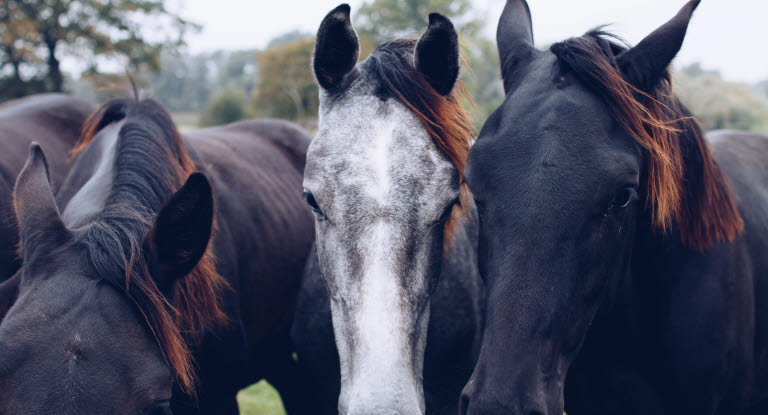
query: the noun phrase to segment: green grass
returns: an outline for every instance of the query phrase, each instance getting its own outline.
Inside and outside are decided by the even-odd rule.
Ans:
[[[265,381],[261,381],[241,391],[237,396],[239,406],[241,415],[285,415],[285,411],[283,407],[281,399],[275,389]]]
[[[263,380],[241,391],[237,396],[240,412],[241,415],[285,415],[285,411],[283,407],[282,402],[276,390],[267,382]]]

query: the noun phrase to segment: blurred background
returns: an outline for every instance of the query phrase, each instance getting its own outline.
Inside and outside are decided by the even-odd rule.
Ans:
[[[292,0],[270,1],[221,0],[0,0],[0,101],[35,93],[64,91],[96,102],[125,94],[129,72],[142,88],[172,111],[179,124],[186,129],[225,123],[248,117],[274,117],[295,120],[311,130],[316,124],[317,90],[310,68],[313,34],[326,12],[336,6],[338,0]],[[679,94],[708,129],[723,128],[768,131],[768,56],[764,44],[768,36],[768,2],[761,0],[704,0],[695,15],[684,46],[673,69]],[[477,128],[502,99],[494,37],[495,25],[505,1],[499,0],[351,0],[354,22],[363,46],[362,59],[381,41],[398,36],[417,36],[426,26],[427,13],[438,10],[451,18],[460,33],[463,51],[469,64],[462,76],[475,101],[474,118]],[[536,42],[541,49],[561,39],[580,34],[599,24],[612,24],[608,28],[634,43],[675,14],[684,0],[531,0]]]
[[[128,93],[127,73],[131,74],[140,88],[166,106],[183,129],[192,129],[254,117],[272,117],[293,120],[311,130],[316,126],[317,90],[310,67],[315,31],[324,16],[339,0],[0,0],[0,102],[42,92],[65,92],[97,102]],[[675,60],[674,75],[676,90],[707,130],[726,128],[768,132],[768,2],[761,0],[703,0],[693,19],[681,54]],[[350,0],[355,28],[361,37],[363,59],[382,41],[401,36],[415,37],[425,29],[428,12],[439,11],[454,20],[469,67],[463,68],[462,77],[476,103],[472,112],[477,129],[503,98],[494,36],[496,23],[504,4],[504,0]],[[677,12],[685,0],[530,0],[536,43],[540,49],[566,37],[579,35],[598,24],[610,24],[609,29],[634,44]],[[267,385],[259,384],[241,393],[239,399],[244,414],[283,414],[279,398]]]

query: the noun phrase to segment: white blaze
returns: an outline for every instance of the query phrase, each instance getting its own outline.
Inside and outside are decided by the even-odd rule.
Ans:
[[[354,317],[358,332],[359,340],[352,365],[354,371],[350,394],[361,402],[368,402],[382,397],[377,395],[384,391],[389,394],[412,404],[418,404],[420,387],[416,385],[411,366],[412,354],[408,336],[410,324],[406,320],[400,301],[402,294],[398,281],[398,277],[394,272],[394,255],[392,251],[394,230],[385,223],[379,222],[371,226],[370,234],[366,236],[366,253],[365,264],[360,283],[360,291],[359,314]]]
[[[374,123],[374,135],[372,144],[368,156],[370,165],[372,170],[373,182],[369,189],[370,196],[380,204],[383,205],[387,204],[390,192],[392,183],[389,170],[391,168],[390,147],[394,133],[397,124],[397,120],[388,118]]]

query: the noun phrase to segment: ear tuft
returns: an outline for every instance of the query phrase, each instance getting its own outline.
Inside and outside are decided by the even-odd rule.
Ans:
[[[668,67],[681,48],[686,34],[688,25],[694,11],[700,4],[700,0],[691,0],[680,10],[676,16],[650,34],[634,47],[623,53],[617,57],[617,62],[625,79],[635,87],[646,92],[654,89],[664,75]]]
[[[415,65],[418,71],[424,75],[435,90],[442,95],[449,95],[455,84],[459,73],[459,51],[457,34],[451,21],[438,13],[430,13],[429,18],[429,24],[427,29],[417,42],[414,55]]]
[[[359,55],[359,40],[351,24],[350,15],[351,7],[347,4],[342,4],[327,14],[321,24],[317,34],[313,60],[314,73],[319,85],[324,89],[331,92],[337,92],[343,86],[345,77],[355,68]]]

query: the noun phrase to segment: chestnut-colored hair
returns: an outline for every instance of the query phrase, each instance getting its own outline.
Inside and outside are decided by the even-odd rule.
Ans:
[[[710,248],[717,242],[731,241],[743,231],[744,224],[735,202],[698,123],[673,94],[670,73],[666,73],[652,91],[642,91],[624,79],[615,57],[627,50],[625,46],[613,41],[614,36],[597,29],[581,37],[574,38],[552,45],[551,50],[558,58],[560,63],[575,73],[580,80],[603,99],[615,119],[636,141],[645,152],[645,167],[643,177],[644,196],[652,224],[657,231],[666,232],[676,225],[684,245],[698,251]]]
[[[470,118],[462,103],[472,106],[472,99],[462,82],[458,79],[449,95],[442,95],[432,87],[426,77],[415,68],[413,55],[418,39],[398,39],[381,44],[372,54],[373,69],[387,93],[402,103],[419,118],[437,147],[456,167],[463,183],[463,174],[474,133]],[[458,229],[459,221],[466,217],[468,199],[471,195],[465,183],[461,185],[461,202],[455,206],[450,218],[446,223],[444,252],[446,252]]]
[[[226,325],[228,318],[219,306],[220,292],[228,287],[227,281],[215,269],[212,248],[208,249],[191,273],[178,281],[174,298],[169,300],[160,290],[150,274],[143,253],[143,241],[158,211],[169,197],[182,186],[191,173],[197,170],[169,114],[160,104],[152,100],[116,99],[101,106],[84,124],[82,135],[73,151],[74,156],[81,153],[101,129],[114,122],[125,120],[118,143],[115,179],[103,211],[97,220],[77,236],[86,247],[89,258],[102,278],[123,292],[138,307],[181,389],[193,397],[197,378],[190,347],[199,344],[205,332]]]

